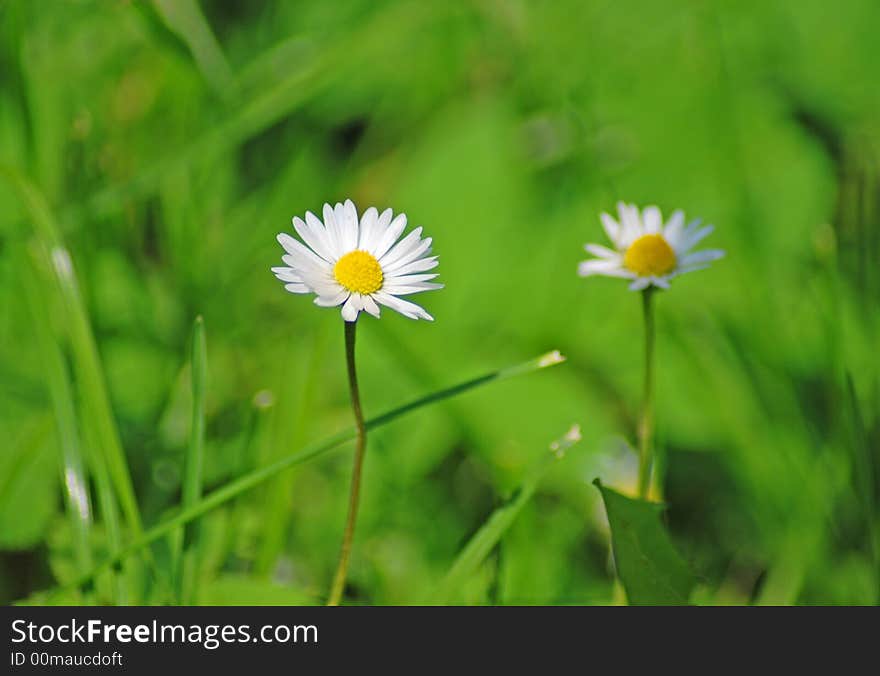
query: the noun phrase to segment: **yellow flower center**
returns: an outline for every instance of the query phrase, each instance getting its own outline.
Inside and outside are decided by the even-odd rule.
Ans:
[[[667,274],[675,268],[676,258],[674,251],[661,234],[648,234],[640,237],[631,244],[624,255],[624,264],[626,268],[640,276],[657,276]]]
[[[334,277],[343,287],[352,292],[365,295],[373,293],[381,289],[383,282],[383,273],[378,261],[372,254],[362,250],[354,250],[342,256],[336,263],[333,269]]]

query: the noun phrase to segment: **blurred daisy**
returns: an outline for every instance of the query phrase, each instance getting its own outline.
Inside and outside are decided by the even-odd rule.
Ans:
[[[272,271],[290,293],[315,293],[315,304],[324,307],[342,306],[341,313],[346,322],[355,322],[361,310],[379,318],[380,305],[384,305],[412,319],[434,320],[423,308],[399,297],[425,291],[442,288],[442,284],[430,282],[438,275],[426,272],[438,266],[437,256],[430,256],[432,238],[421,238],[422,228],[418,227],[400,240],[407,223],[405,213],[394,217],[391,208],[380,213],[373,207],[368,208],[359,219],[355,206],[350,199],[343,204],[323,205],[323,222],[309,211],[303,220],[294,216],[293,225],[302,242],[285,232],[276,236],[286,253],[282,258],[287,267],[273,267]]]
[[[618,202],[619,222],[604,212],[600,216],[605,230],[615,249],[595,244],[586,244],[585,249],[598,258],[581,262],[578,271],[581,276],[601,275],[624,278],[633,280],[628,287],[635,292],[652,286],[667,289],[672,278],[685,273],[705,268],[713,261],[724,256],[724,252],[716,248],[692,252],[693,248],[714,230],[713,226],[700,227],[701,220],[697,219],[685,226],[682,210],[675,210],[664,225],[659,207],[649,206],[640,211],[637,206]]]

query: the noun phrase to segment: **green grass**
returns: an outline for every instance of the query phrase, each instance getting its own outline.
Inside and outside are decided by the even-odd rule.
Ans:
[[[403,211],[433,239],[444,289],[419,297],[436,322],[413,322],[389,312],[358,327],[358,366],[365,416],[373,420],[346,599],[355,603],[608,603],[617,601],[607,521],[594,480],[628,496],[635,492],[642,352],[639,298],[617,280],[576,277],[585,242],[604,240],[598,216],[620,199],[685,211],[717,226],[707,245],[726,249],[728,257],[656,295],[655,446],[667,533],[698,581],[692,600],[699,603],[872,604],[880,600],[880,374],[876,357],[880,336],[880,98],[875,85],[880,7],[874,0],[819,2],[588,0],[428,3],[415,0],[326,2],[53,2],[49,12],[27,0],[0,0],[0,434],[0,601],[95,603],[318,603],[324,600],[339,550],[350,475],[350,454],[324,452],[351,441],[340,316],[284,291],[268,270],[282,255],[274,237],[297,215],[340,199]],[[569,360],[559,368],[485,388],[471,377],[557,347]],[[520,496],[552,439],[577,422],[582,442]],[[443,387],[467,382],[465,397]]]

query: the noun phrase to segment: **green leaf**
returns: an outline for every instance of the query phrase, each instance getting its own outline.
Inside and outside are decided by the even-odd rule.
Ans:
[[[629,498],[602,485],[598,477],[594,482],[602,494],[610,524],[612,547],[617,571],[631,605],[687,605],[695,579],[688,566],[674,547],[659,517],[664,508],[661,504]]]
[[[445,577],[431,598],[429,603],[444,604],[454,601],[456,592],[463,587],[467,579],[476,571],[514,522],[524,506],[534,494],[539,483],[557,460],[562,458],[565,451],[580,440],[580,432],[578,426],[573,426],[565,436],[551,444],[552,455],[540,459],[527,475],[509,500],[493,512],[481,528],[472,537],[461,551]]]

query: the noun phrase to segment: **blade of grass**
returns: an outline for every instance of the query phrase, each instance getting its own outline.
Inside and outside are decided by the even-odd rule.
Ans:
[[[580,429],[575,425],[561,438],[550,445],[551,454],[538,460],[529,471],[510,499],[503,505],[494,511],[480,529],[476,532],[459,553],[446,575],[432,595],[428,598],[427,603],[440,605],[455,601],[454,595],[490,554],[514,522],[523,508],[533,496],[540,482],[554,464],[565,455],[565,451],[580,440]]]
[[[83,456],[72,389],[67,368],[61,349],[52,331],[48,310],[49,300],[44,288],[47,282],[40,273],[34,254],[30,256],[23,255],[20,276],[23,281],[36,339],[45,373],[56,424],[57,431],[64,500],[74,536],[74,546],[75,558],[80,575],[92,568],[91,546],[90,542],[93,520],[85,458]]]
[[[75,581],[46,592],[50,594],[63,593],[89,583],[92,578],[102,570],[148,546],[153,542],[259,485],[274,478],[281,472],[312,459],[355,438],[356,432],[352,426],[324,440],[307,445],[299,451],[284,457],[266,466],[252,471],[211,492],[197,503],[150,529],[130,544],[119,554],[113,556],[102,562],[86,575]],[[505,368],[445,389],[434,392],[366,421],[365,425],[368,430],[383,426],[402,416],[431,404],[451,398],[489,383],[504,380],[544,369],[563,362],[565,358],[556,350],[541,356],[511,367]]]
[[[202,494],[204,448],[205,430],[205,402],[207,363],[205,330],[203,318],[199,316],[194,320],[191,347],[192,418],[191,423],[190,440],[184,460],[182,492],[182,508],[186,510],[199,502]],[[177,532],[175,547],[176,551],[175,576],[178,600],[181,605],[193,604],[194,597],[194,587],[198,562],[197,531],[195,523],[189,523]]]
[[[878,505],[875,490],[877,469],[874,462],[866,428],[851,373],[847,372],[846,377],[847,399],[849,410],[850,444],[853,467],[853,478],[856,490],[862,504],[867,532],[868,549],[874,565],[875,587],[875,602],[880,604],[880,521],[878,521]]]
[[[81,400],[85,411],[84,420],[94,433],[94,440],[104,456],[107,468],[128,526],[135,535],[142,533],[142,522],[129,470],[111,408],[98,352],[69,252],[64,246],[59,229],[45,199],[36,187],[16,170],[8,167],[0,167],[0,177],[6,179],[18,195],[31,217],[39,243],[50,255],[52,266],[61,294],[61,300],[71,343]]]
[[[198,3],[194,0],[153,0],[153,5],[157,13],[172,32],[179,36],[188,47],[197,65],[205,78],[221,97],[228,98],[234,94],[235,81],[232,72],[223,52],[213,32]]]

